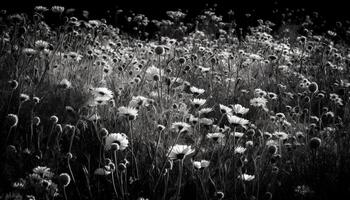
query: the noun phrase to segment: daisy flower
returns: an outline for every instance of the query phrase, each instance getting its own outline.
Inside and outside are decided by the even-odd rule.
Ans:
[[[205,114],[207,114],[213,111],[213,109],[211,108],[202,108],[202,109],[198,111],[199,116],[200,115]]]
[[[242,115],[246,114],[249,110],[249,108],[246,108],[239,104],[236,104],[232,106],[233,112],[237,114],[242,114]]]
[[[105,150],[107,151],[112,149],[112,146],[114,150],[125,150],[128,146],[129,142],[126,135],[123,133],[112,133],[108,135],[107,136],[105,140]]]
[[[267,100],[263,97],[256,97],[258,98],[254,98],[250,100],[250,105],[254,106],[255,107],[264,107],[262,108],[266,107]]]
[[[212,125],[214,122],[212,119],[204,118],[200,118],[199,121],[200,123],[208,126]]]
[[[240,138],[244,136],[244,133],[240,132],[233,132],[229,135],[239,138]]]
[[[181,132],[188,131],[190,129],[191,125],[187,124],[189,123],[183,122],[176,122],[172,123],[171,129],[177,130],[175,131],[181,133],[183,133]]]
[[[192,161],[193,166],[197,169],[203,169],[209,166],[210,162],[211,161],[204,160],[200,160],[202,161]]]
[[[45,166],[38,166],[33,169],[33,173],[34,173],[42,177],[43,178],[48,178],[48,179],[52,178],[54,174],[50,171],[51,169]]]
[[[61,80],[61,81],[58,86],[64,89],[67,89],[72,87],[72,86],[71,82],[66,79],[65,79]]]
[[[232,109],[231,108],[221,104],[219,104],[220,110],[221,113],[224,114],[228,114],[232,113]]]
[[[175,146],[169,148],[168,154],[168,158],[171,160],[181,160],[185,159],[185,157],[194,152],[196,151],[190,146],[186,145],[180,145],[176,144]]]
[[[283,132],[274,132],[273,135],[275,136],[280,140],[284,140],[288,139],[289,135],[287,133]]]
[[[235,148],[234,151],[235,154],[243,154],[246,150],[247,149],[241,146],[239,146]]]
[[[191,85],[190,90],[194,95],[199,95],[204,93],[205,91],[206,90],[202,89],[196,87],[192,86]]]
[[[125,117],[130,120],[135,120],[138,114],[138,110],[132,107],[127,107],[123,106],[118,108],[119,115]]]
[[[194,108],[198,108],[206,103],[206,99],[201,99],[195,98],[190,102],[196,107]]]
[[[222,139],[226,136],[224,134],[219,132],[214,132],[216,133],[208,133],[206,137],[209,139],[211,139],[215,142],[219,142],[223,140]]]
[[[228,120],[230,124],[239,125],[246,129],[248,124],[249,124],[249,120],[242,118],[239,117],[234,115],[227,115],[228,119]]]
[[[107,100],[114,98],[112,97],[114,96],[112,91],[107,88],[103,87],[99,87],[97,88],[90,88],[90,90],[94,97],[102,97],[106,99]]]
[[[238,178],[244,181],[251,181],[256,177],[253,175],[245,174],[241,174],[243,175],[238,176]]]

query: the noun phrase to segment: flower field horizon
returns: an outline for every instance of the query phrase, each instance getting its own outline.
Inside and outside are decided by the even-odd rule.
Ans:
[[[12,13],[0,10],[0,124],[1,128],[0,153],[0,199],[50,200],[54,199],[181,200],[226,200],[290,200],[337,199],[350,196],[350,72],[350,21],[338,21],[333,24],[327,23],[315,12],[311,15],[300,16],[296,10],[287,10],[278,21],[272,21],[246,13],[244,20],[236,23],[238,19],[232,10],[223,17],[213,8],[204,9],[198,16],[187,18],[188,13],[180,10],[168,10],[164,19],[154,19],[142,14],[117,10],[117,26],[105,19],[90,18],[88,10],[77,15],[75,10],[60,6],[36,6],[31,13]]]

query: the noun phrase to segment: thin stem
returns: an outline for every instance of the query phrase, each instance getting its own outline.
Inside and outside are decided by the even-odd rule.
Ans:
[[[178,200],[180,195],[181,187],[182,178],[183,166],[183,159],[181,159],[179,166],[179,181],[177,191],[176,200]]]

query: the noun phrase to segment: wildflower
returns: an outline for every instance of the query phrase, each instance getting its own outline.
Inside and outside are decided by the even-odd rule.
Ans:
[[[312,191],[309,186],[305,185],[300,185],[296,187],[294,191],[299,194],[303,196],[312,192]]]
[[[309,145],[311,149],[316,149],[320,147],[321,145],[321,139],[317,137],[314,137],[310,139]]]
[[[309,86],[308,87],[309,91],[312,93],[316,93],[318,90],[318,84],[315,82],[311,82]]]
[[[192,87],[191,85],[190,90],[194,95],[200,95],[204,93],[206,91],[203,89],[197,88],[193,86]]]
[[[224,134],[219,132],[214,132],[216,133],[208,133],[206,137],[209,139],[211,139],[215,142],[221,142],[225,136]]]
[[[276,94],[272,92],[268,92],[267,94],[268,98],[272,100],[276,100],[278,98],[277,94]]]
[[[236,104],[232,106],[233,112],[237,114],[242,114],[242,115],[246,114],[249,110],[249,108],[246,108],[239,104]]]
[[[21,103],[22,103],[29,100],[30,98],[27,94],[21,93],[19,98],[20,98]]]
[[[263,97],[256,97],[258,98],[254,98],[250,100],[250,105],[251,105],[255,107],[259,107],[266,108],[266,106],[267,100]]]
[[[66,173],[61,173],[59,176],[59,180],[61,184],[65,187],[67,187],[69,184],[71,180],[70,175]]]
[[[146,107],[150,105],[151,100],[145,97],[141,96],[133,96],[131,101],[129,103],[129,107],[137,108],[141,106],[146,106]]]
[[[200,118],[199,121],[201,124],[208,126],[213,125],[214,121],[212,119],[206,118]]]
[[[126,135],[123,133],[112,133],[108,135],[107,136],[105,140],[105,150],[107,151],[112,149],[113,150],[125,150],[128,146],[129,142]]]
[[[112,91],[107,88],[103,87],[99,87],[95,88],[91,88],[89,89],[92,94],[95,98],[100,97],[101,99],[105,99],[105,101],[107,101],[113,98],[113,96],[114,96]]]
[[[7,117],[10,123],[11,127],[13,127],[17,126],[18,122],[18,116],[14,114],[8,114]]]
[[[48,8],[47,8],[43,6],[37,6],[33,9],[38,12],[44,12],[48,11]]]
[[[216,196],[218,200],[220,200],[224,198],[224,193],[222,191],[218,191],[215,193],[215,197]]]
[[[166,127],[160,124],[157,125],[157,130],[159,131],[163,131],[165,128]]]
[[[275,132],[272,134],[281,140],[285,140],[288,139],[289,135],[287,133],[280,131],[276,132]]]
[[[111,170],[110,166],[106,165],[108,166],[106,166],[103,168],[97,168],[94,172],[95,175],[105,176],[111,174],[112,170]]]
[[[11,85],[9,86],[13,89],[12,90],[18,89],[17,88],[19,84],[18,81],[14,80],[11,80],[7,82]]]
[[[37,116],[36,115],[33,119],[33,123],[36,127],[37,126],[39,125],[41,121],[39,117]]]
[[[254,145],[253,141],[250,140],[246,142],[245,145],[247,148],[252,147],[253,147],[253,143]]]
[[[239,138],[243,137],[244,133],[240,132],[234,132],[230,133],[230,135],[235,137]]]
[[[221,104],[219,104],[220,110],[221,113],[224,114],[231,114],[232,113],[232,109],[231,108]]]
[[[198,124],[196,123],[200,120],[196,117],[195,117],[191,114],[189,118],[189,122],[193,124]]]
[[[245,174],[241,174],[243,175],[238,176],[238,178],[244,181],[251,181],[256,177],[253,175]]]
[[[193,166],[197,169],[203,169],[209,166],[210,162],[211,161],[204,160],[200,160],[202,161],[194,161],[192,162]]]
[[[65,8],[61,6],[52,6],[51,9],[52,12],[55,13],[59,13],[60,14],[64,12]]]
[[[190,147],[192,146],[184,145],[180,145],[176,144],[175,146],[169,148],[168,154],[168,158],[171,160],[181,160],[185,159],[185,157],[195,152],[195,150]]]
[[[7,200],[13,199],[16,200],[22,200],[23,198],[23,197],[20,193],[16,192],[9,192],[11,193],[6,193],[8,194],[4,195],[4,199]]]
[[[198,111],[199,116],[200,115],[205,114],[207,114],[213,111],[213,109],[211,108],[202,108],[202,109]]]
[[[239,125],[246,129],[248,124],[249,124],[249,120],[242,118],[239,117],[234,115],[227,115],[229,123],[235,125]]]
[[[52,123],[57,123],[58,121],[59,120],[57,116],[53,115],[50,117],[51,122],[52,121],[54,122]]]
[[[51,169],[45,166],[38,166],[33,169],[33,173],[37,174],[38,175],[43,178],[51,179],[52,178],[54,174],[50,171]]]
[[[123,106],[118,108],[119,115],[125,117],[129,120],[135,120],[138,114],[138,113],[137,109],[136,109],[132,107],[125,107]]]
[[[177,131],[175,132],[182,133],[189,130],[191,126],[192,125],[187,124],[189,123],[183,122],[176,122],[172,123],[171,129],[175,129]]]
[[[190,102],[196,107],[194,108],[198,108],[206,103],[206,100],[205,99],[201,99],[195,98]]]
[[[155,49],[155,53],[158,55],[162,55],[164,52],[164,48],[161,46],[157,46]]]
[[[28,56],[37,54],[37,50],[30,48],[24,48],[22,51],[22,53]]]
[[[40,98],[38,97],[33,97],[33,100],[35,104],[38,104],[40,102]]]
[[[37,40],[35,43],[35,47],[40,50],[42,51],[43,50],[47,48],[48,48],[49,44],[48,42],[41,40]]]
[[[58,85],[60,88],[67,89],[71,88],[72,85],[71,82],[66,79],[65,79],[61,80],[61,81]]]
[[[235,148],[234,151],[235,154],[243,154],[246,150],[247,149],[241,146],[239,146]]]

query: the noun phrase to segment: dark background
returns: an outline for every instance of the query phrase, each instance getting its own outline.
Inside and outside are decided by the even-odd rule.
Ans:
[[[168,10],[173,10],[178,8],[187,9],[190,14],[195,14],[206,8],[206,4],[212,6],[215,2],[217,5],[217,10],[220,12],[226,12],[230,9],[232,9],[237,13],[249,12],[253,9],[255,9],[255,13],[263,17],[271,17],[271,12],[273,8],[283,8],[287,7],[292,8],[306,8],[307,10],[320,12],[323,17],[331,20],[334,19],[349,19],[349,8],[345,2],[340,0],[276,0],[159,0],[97,0],[93,1],[85,0],[21,0],[3,0],[1,4],[0,8],[16,11],[31,11],[35,5],[40,5],[49,6],[56,5],[61,5],[67,8],[71,7],[79,9],[86,9],[90,11],[92,16],[101,16],[105,15],[107,10],[115,10],[115,8],[120,8],[126,10],[131,9],[138,13],[143,13],[151,17],[164,16],[164,12]]]

